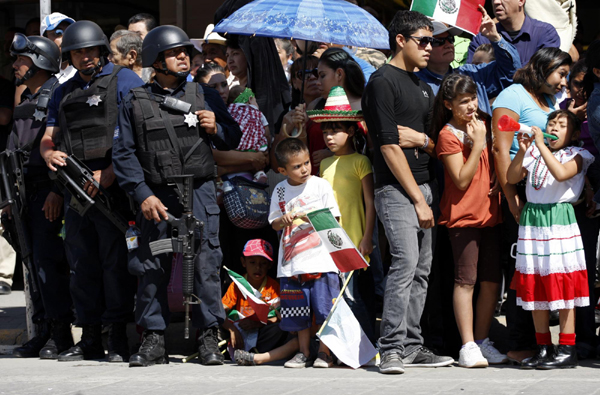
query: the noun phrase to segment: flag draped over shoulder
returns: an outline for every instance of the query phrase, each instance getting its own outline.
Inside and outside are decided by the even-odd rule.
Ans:
[[[345,364],[355,369],[365,365],[377,355],[377,351],[365,334],[343,297],[340,296],[337,302],[325,323],[318,336],[323,343]]]
[[[270,315],[271,306],[272,305],[262,300],[262,296],[260,292],[251,286],[244,277],[224,266],[224,268],[227,272],[232,280],[253,309],[260,322],[267,325],[267,320]],[[278,298],[272,301],[273,302],[278,302]]]
[[[417,11],[436,20],[456,27],[473,35],[477,35],[481,24],[482,14],[478,9],[478,5],[484,5],[486,0],[413,0],[411,7],[411,11]]]
[[[356,248],[344,230],[332,214],[329,208],[315,210],[306,214],[323,243],[323,247],[327,249],[336,265],[341,272],[347,272],[358,269],[365,268],[369,266],[364,258]]]

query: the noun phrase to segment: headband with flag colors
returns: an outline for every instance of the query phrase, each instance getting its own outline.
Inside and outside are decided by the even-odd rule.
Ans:
[[[478,5],[485,5],[485,0],[413,0],[410,9],[421,13],[437,21],[443,22],[450,25],[458,28],[474,36],[478,34],[482,18],[482,14],[478,9]]]
[[[345,91],[341,86],[335,86],[330,91],[323,110],[311,110],[306,112],[309,118],[318,123],[327,122],[339,122],[343,121],[358,122],[362,121],[364,119],[362,111],[356,111],[352,109]]]

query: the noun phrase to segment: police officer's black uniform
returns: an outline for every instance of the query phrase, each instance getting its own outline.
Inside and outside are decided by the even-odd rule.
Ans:
[[[200,125],[194,112],[219,106],[218,114],[223,114],[224,104],[215,90],[206,91],[198,84],[185,82],[188,72],[176,73],[167,69],[163,51],[184,46],[191,53],[192,44],[182,30],[174,26],[160,26],[149,33],[144,40],[142,56],[145,67],[152,66],[162,55],[163,67],[156,70],[158,80],[162,74],[176,75],[181,83],[175,90],[165,89],[155,82],[133,90],[124,101],[119,118],[120,133],[114,144],[113,164],[120,186],[140,204],[153,195],[158,198],[173,216],[180,217],[182,209],[173,186],[167,184],[169,176],[187,174],[194,175],[193,205],[195,217],[204,223],[203,234],[197,233],[195,268],[195,293],[201,300],[201,304],[193,306],[193,324],[201,330],[199,354],[202,364],[223,364],[223,358],[217,347],[217,331],[225,316],[222,305],[219,273],[222,257],[218,239],[219,208],[216,202],[215,185],[216,168],[211,151],[211,144],[222,151],[238,146],[241,133],[239,127],[228,114],[224,118],[216,117],[218,132],[210,136]],[[136,306],[136,322],[145,329],[143,343],[138,353],[131,356],[130,366],[146,366],[158,363],[166,363],[163,333],[169,323],[167,291],[171,271],[172,257],[165,254],[154,257],[150,254],[149,242],[170,237],[170,228],[164,220],[158,223],[146,219],[141,211],[137,214],[137,223],[142,232],[138,248],[129,254],[129,270],[139,278]],[[188,114],[161,104],[164,97],[176,98],[192,105]]]
[[[127,252],[124,234],[95,207],[90,208],[82,218],[69,204],[72,196],[65,191],[65,246],[71,270],[71,293],[75,307],[78,325],[83,327],[82,340],[73,347],[59,355],[59,361],[69,361],[87,359],[99,359],[105,356],[101,338],[102,324],[109,325],[108,362],[128,362],[129,352],[126,333],[126,324],[132,315],[135,286],[135,280],[127,271]],[[75,156],[85,163],[92,171],[110,168],[113,137],[117,129],[117,117],[120,100],[129,90],[142,85],[142,80],[130,70],[116,66],[106,60],[109,50],[108,40],[98,25],[89,21],[77,21],[65,30],[62,43],[63,57],[70,58],[70,51],[99,46],[101,53],[99,62],[94,68],[81,71],[55,91],[50,107],[49,126],[60,126],[60,132],[52,137],[59,150]],[[125,196],[115,182],[106,189],[114,197]],[[83,80],[82,75],[93,75],[90,81]]]
[[[48,170],[44,161],[40,156],[39,145],[41,138],[45,132],[48,103],[59,82],[53,75],[59,71],[61,57],[59,47],[49,39],[37,36],[26,37],[17,32],[11,46],[11,56],[29,56],[33,64],[24,76],[16,82],[20,85],[37,75],[45,74],[48,78],[36,92],[31,92],[28,87],[22,95],[22,101],[15,107],[13,128],[7,146],[10,151],[20,150],[25,154],[24,168],[27,208],[26,223],[31,240],[34,270],[29,281],[36,281],[38,295],[32,294],[34,310],[33,321],[42,323],[40,334],[12,352],[14,357],[40,357],[44,359],[56,359],[59,353],[73,346],[73,341],[70,326],[73,320],[72,303],[69,291],[69,270],[62,239],[59,235],[62,227],[61,214],[52,222],[46,219],[43,207],[50,192],[61,195],[48,176]]]

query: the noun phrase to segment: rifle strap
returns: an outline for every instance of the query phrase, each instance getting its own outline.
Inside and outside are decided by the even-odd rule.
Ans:
[[[161,113],[169,139],[171,142],[174,148],[178,153],[182,162],[181,165],[183,166],[185,162],[184,159],[185,158],[178,140],[177,135],[170,118],[170,114],[166,110],[161,108]]]

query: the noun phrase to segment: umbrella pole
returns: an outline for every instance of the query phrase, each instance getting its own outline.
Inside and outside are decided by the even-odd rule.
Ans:
[[[303,64],[301,73],[302,79],[301,99],[300,104],[302,104],[305,102],[304,99],[304,93],[306,78],[305,74],[306,68],[306,64],[308,53],[307,55],[307,50],[309,42],[308,40],[305,40],[305,45],[303,59]]]

